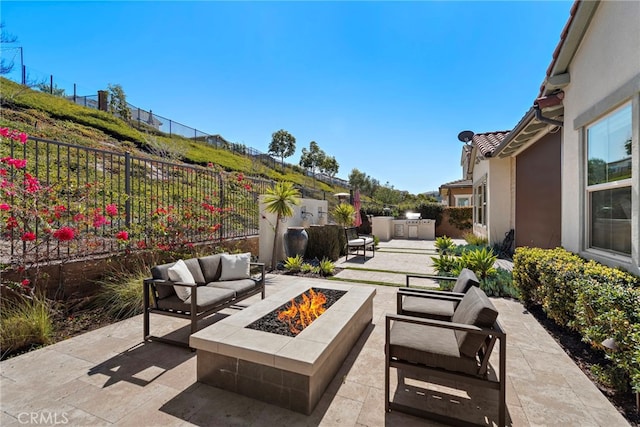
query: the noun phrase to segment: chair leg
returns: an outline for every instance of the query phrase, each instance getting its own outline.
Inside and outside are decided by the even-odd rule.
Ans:
[[[147,340],[147,338],[150,334],[150,321],[149,316],[150,318],[149,307],[149,285],[143,282],[143,299],[144,297],[143,306],[144,311],[143,316],[143,340]]]

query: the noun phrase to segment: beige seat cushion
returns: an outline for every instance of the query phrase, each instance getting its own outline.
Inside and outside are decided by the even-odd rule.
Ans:
[[[206,285],[209,288],[213,288],[226,289],[234,291],[234,296],[238,296],[251,290],[256,287],[256,281],[250,279],[242,279],[238,280],[224,281],[212,282]]]
[[[394,321],[390,331],[390,356],[405,361],[422,364],[430,367],[477,375],[479,366],[475,357],[470,357],[460,353],[454,330],[435,327]]]
[[[456,302],[434,298],[425,298],[413,296],[404,296],[402,303],[402,314],[418,317],[424,317],[439,320],[450,321],[454,313],[456,305]]]
[[[213,288],[203,286],[197,288],[197,304],[198,312],[202,312],[204,311],[232,300],[235,296],[235,292],[229,289]],[[191,296],[185,301],[180,300],[176,294],[158,301],[158,307],[161,309],[169,309],[177,311],[187,312],[191,312]]]

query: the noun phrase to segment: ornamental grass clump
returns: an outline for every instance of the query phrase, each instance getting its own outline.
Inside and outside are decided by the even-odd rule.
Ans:
[[[0,305],[0,342],[1,360],[7,355],[21,350],[48,344],[52,341],[53,333],[53,310],[49,301],[39,295],[29,298],[24,297],[16,299],[3,299]]]

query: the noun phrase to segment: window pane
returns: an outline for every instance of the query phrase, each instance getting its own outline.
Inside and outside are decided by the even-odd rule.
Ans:
[[[625,188],[609,189],[590,193],[591,229],[591,238],[590,247],[618,252],[626,254],[631,254],[631,187],[623,187]]]
[[[632,133],[631,122],[631,106],[630,104],[610,115],[588,128],[587,132],[588,168],[588,186],[631,178],[631,137]]]

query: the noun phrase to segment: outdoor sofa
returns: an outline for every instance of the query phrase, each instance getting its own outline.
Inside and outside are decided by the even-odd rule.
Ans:
[[[222,253],[197,258],[193,258],[155,266],[151,270],[152,277],[144,280],[144,320],[143,330],[144,340],[154,340],[188,347],[188,342],[150,335],[150,313],[190,319],[191,335],[198,330],[198,321],[212,314],[259,293],[265,299],[265,263],[251,262],[251,253],[231,254]]]

